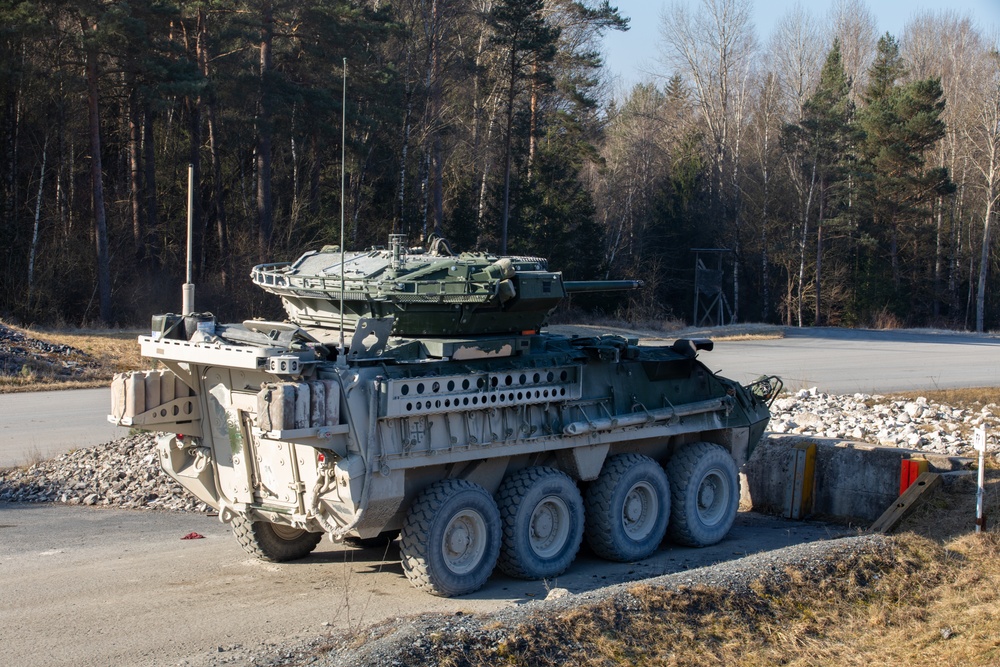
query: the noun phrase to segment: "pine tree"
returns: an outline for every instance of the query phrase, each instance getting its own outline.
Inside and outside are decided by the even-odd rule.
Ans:
[[[880,254],[888,252],[890,273],[888,286],[879,255],[869,255],[862,266],[868,275],[860,280],[871,286],[860,298],[876,310],[890,305],[901,317],[915,305],[906,298],[915,285],[904,285],[901,249],[902,242],[915,234],[921,220],[928,218],[927,209],[935,196],[950,189],[951,185],[946,168],[927,168],[925,157],[946,132],[941,116],[945,103],[939,79],[918,80],[903,84],[898,81],[907,73],[897,42],[890,34],[879,39],[877,56],[869,72],[869,83],[863,97],[866,104],[859,116],[859,124],[865,135],[860,147],[864,177],[860,203],[866,206],[867,230]]]
[[[850,99],[850,83],[843,69],[839,40],[835,40],[822,69],[816,91],[803,104],[803,119],[797,124],[786,126],[785,141],[796,157],[796,164],[804,182],[808,184],[799,247],[800,254],[799,305],[801,310],[806,254],[813,200],[815,200],[817,212],[815,266],[815,325],[821,324],[825,321],[822,297],[823,287],[824,230],[827,225],[838,220],[845,213],[847,202],[847,162],[854,133],[852,122],[854,107]]]
[[[504,179],[500,249],[501,255],[507,252],[509,216],[515,101],[522,85],[529,79],[533,86],[549,85],[551,81],[549,66],[556,54],[556,42],[561,31],[547,24],[544,16],[545,0],[501,0],[492,9],[490,19],[494,29],[493,43],[501,48],[506,78],[506,116],[504,144]]]

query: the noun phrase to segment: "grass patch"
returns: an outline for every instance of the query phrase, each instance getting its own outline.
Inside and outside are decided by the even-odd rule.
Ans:
[[[72,352],[55,355],[27,347],[28,358],[17,373],[0,373],[0,393],[72,389],[107,386],[116,372],[139,369],[149,364],[141,359],[136,339],[140,331],[107,331],[78,330],[70,331],[50,331],[27,329],[6,325],[11,329],[35,341],[41,341],[52,345],[73,347]],[[75,363],[76,369],[72,375],[68,375],[63,362]]]
[[[890,397],[899,400],[912,401],[919,397],[923,397],[932,402],[963,409],[969,409],[1000,402],[1000,387],[981,387],[977,388],[963,388],[905,392],[894,392]]]

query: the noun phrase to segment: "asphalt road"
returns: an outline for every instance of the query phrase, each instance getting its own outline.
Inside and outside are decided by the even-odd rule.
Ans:
[[[386,549],[354,549],[324,541],[310,558],[286,564],[268,564],[248,557],[218,519],[202,515],[144,511],[99,510],[79,506],[0,504],[0,652],[6,664],[28,667],[138,666],[250,664],[245,652],[304,638],[356,632],[386,619],[426,612],[478,614],[543,598],[550,588],[559,586],[574,592],[701,567],[759,552],[838,536],[825,524],[789,521],[742,512],[728,538],[711,548],[693,549],[667,544],[651,557],[635,564],[610,563],[584,551],[566,574],[550,582],[524,582],[496,573],[478,593],[458,599],[439,599],[411,588],[399,564],[398,541]],[[205,539],[181,540],[194,530]]]
[[[100,444],[127,435],[127,429],[110,424],[106,418],[110,408],[110,391],[106,388],[78,390],[0,394],[0,467],[21,465],[35,458],[46,459],[73,449]]]
[[[828,328],[787,328],[783,339],[740,341],[720,341],[712,352],[701,352],[702,361],[725,376],[747,382],[765,374],[782,376],[787,388],[795,389],[815,387],[829,393],[874,393],[966,387],[986,387],[1000,385],[1000,337],[944,332],[855,330]]]

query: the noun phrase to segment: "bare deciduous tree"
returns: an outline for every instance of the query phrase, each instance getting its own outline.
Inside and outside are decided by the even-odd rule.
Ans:
[[[662,47],[662,61],[668,72],[679,72],[691,83],[696,104],[700,109],[711,140],[717,189],[721,191],[727,163],[735,146],[734,118],[742,114],[747,81],[750,77],[757,48],[756,34],[751,18],[751,0],[702,0],[699,8],[693,12],[683,3],[675,2],[666,9],[661,19]]]
[[[795,119],[801,118],[804,103],[815,87],[824,57],[829,48],[828,36],[823,34],[818,21],[801,6],[797,4],[778,21],[770,38],[768,49],[770,68],[775,73],[782,94]]]
[[[866,84],[865,77],[874,56],[878,38],[877,23],[873,14],[863,0],[836,0],[831,9],[830,20],[833,25],[834,36],[840,40],[844,70],[852,84],[852,101],[859,103],[859,91],[863,90]]]
[[[977,111],[975,121],[964,131],[973,148],[971,155],[972,161],[982,178],[983,225],[981,254],[976,296],[976,331],[984,331],[984,317],[986,286],[990,256],[993,217],[1000,201],[1000,56],[995,39],[991,52],[981,59],[976,75],[977,85],[969,87],[970,102]]]

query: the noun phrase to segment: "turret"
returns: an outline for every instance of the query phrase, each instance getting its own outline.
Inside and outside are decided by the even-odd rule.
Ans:
[[[560,272],[551,272],[544,258],[516,256],[502,257],[487,253],[453,253],[442,239],[430,239],[429,248],[405,248],[403,235],[391,235],[389,248],[343,253],[336,246],[310,252],[291,263],[259,265],[252,270],[252,280],[263,289],[280,296],[291,321],[306,327],[339,328],[342,302],[344,327],[353,330],[360,318],[394,317],[393,336],[459,336],[520,333],[540,330],[550,313],[570,293],[637,289],[641,281],[564,281]]]

